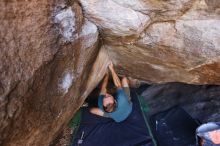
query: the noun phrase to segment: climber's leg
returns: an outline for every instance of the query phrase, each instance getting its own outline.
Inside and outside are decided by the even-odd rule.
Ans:
[[[128,77],[129,81],[129,83],[130,87],[135,88],[139,88],[141,84],[141,81],[140,81],[136,79],[134,79],[130,77]]]
[[[127,78],[128,77],[123,77],[121,81],[122,82],[122,86],[125,92],[128,97],[129,101],[131,99],[130,95],[129,82]]]
[[[122,83],[122,87],[129,87],[129,82],[127,78],[128,77],[123,77],[121,81]]]

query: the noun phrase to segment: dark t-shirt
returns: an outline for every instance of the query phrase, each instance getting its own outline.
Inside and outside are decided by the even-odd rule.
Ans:
[[[99,108],[103,111],[105,115],[111,118],[117,122],[120,122],[125,120],[130,114],[132,110],[132,103],[129,101],[128,96],[127,96],[122,88],[118,89],[117,92],[116,97],[114,97],[117,102],[117,106],[115,110],[116,111],[114,111],[110,113],[106,113],[103,109],[103,101],[104,95],[100,95],[98,99],[98,104]]]

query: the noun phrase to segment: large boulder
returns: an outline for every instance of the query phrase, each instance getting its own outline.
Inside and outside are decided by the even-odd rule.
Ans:
[[[100,28],[104,43],[103,48],[108,50],[108,53],[113,62],[118,65],[118,71],[122,74],[126,74],[152,83],[171,82],[176,81],[197,84],[220,84],[220,62],[219,58],[220,52],[220,8],[219,1],[213,0],[208,1],[202,0],[172,0],[162,1],[140,0],[135,1],[129,0],[123,0],[119,1],[115,0],[80,0],[86,17]]]
[[[48,145],[50,141],[54,138],[62,127],[69,121],[76,110],[80,107],[90,90],[96,86],[96,83],[87,87],[87,82],[94,62],[99,51],[98,42],[98,29],[94,24],[83,17],[81,8],[77,2],[68,3],[67,1],[59,1],[42,0],[38,1],[0,1],[1,10],[0,15],[1,24],[0,25],[0,44],[1,48],[0,59],[0,145],[14,145],[21,146]],[[97,82],[103,77],[96,77]]]

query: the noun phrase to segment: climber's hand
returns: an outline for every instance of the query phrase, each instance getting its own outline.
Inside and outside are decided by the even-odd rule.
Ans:
[[[110,62],[109,67],[110,70],[112,75],[113,81],[114,83],[117,88],[121,88],[122,87],[121,82],[117,74],[114,69],[113,64],[114,63]]]
[[[113,64],[114,63],[110,62],[109,66],[108,66],[111,71],[113,68]]]

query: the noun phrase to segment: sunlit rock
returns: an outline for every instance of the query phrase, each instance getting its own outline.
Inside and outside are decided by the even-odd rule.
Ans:
[[[117,3],[112,1],[113,0],[80,0],[81,3],[85,12],[86,17],[102,29],[105,33],[109,35],[109,34],[119,36],[125,36],[139,34],[150,22],[150,17],[141,13],[130,8],[124,7]]]
[[[172,0],[164,1],[146,1],[142,0],[134,1],[121,1],[109,0],[103,1],[99,0],[93,1],[88,1],[80,0],[85,13],[86,17],[94,23],[101,29],[102,39],[104,39],[104,46],[108,51],[109,56],[117,66],[118,71],[122,74],[126,74],[152,83],[171,82],[183,82],[197,84],[220,84],[219,66],[220,44],[220,22],[219,7],[216,1],[181,0],[177,1]],[[125,30],[130,27],[128,26],[134,19],[130,20],[124,15],[129,14],[127,11],[118,12],[120,9],[127,9],[150,17],[150,23],[142,28],[141,26],[141,31],[136,30],[134,33],[130,33],[126,35],[125,31],[116,30],[115,28],[120,28],[120,30]],[[119,13],[118,15],[114,15],[114,11]],[[120,22],[126,22],[127,26]],[[107,26],[106,24],[111,24]]]

